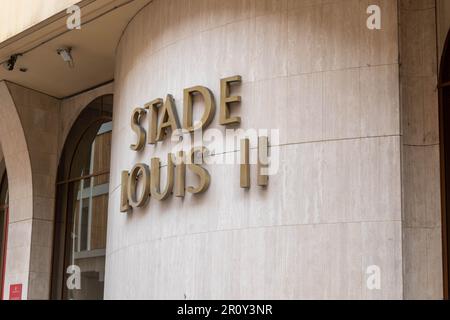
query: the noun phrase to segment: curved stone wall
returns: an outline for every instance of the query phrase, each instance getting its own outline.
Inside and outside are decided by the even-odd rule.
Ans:
[[[128,26],[118,48],[115,81],[115,96],[105,292],[105,298],[163,298],[178,299],[217,298],[402,298],[400,137],[397,30],[397,1],[344,0],[340,1],[254,0],[155,0],[138,14]],[[162,202],[152,198],[148,205],[129,214],[120,213],[120,173],[139,162],[149,164],[151,157],[160,156],[164,159],[170,147],[166,142],[137,153],[128,148],[136,139],[129,125],[132,110],[169,93],[173,95],[181,118],[184,88],[200,85],[210,88],[219,104],[221,78],[241,74],[243,81],[239,91],[243,102],[233,112],[242,117],[241,129],[279,129],[279,140],[271,149],[280,155],[279,172],[270,179],[268,189],[257,188],[252,174],[252,187],[247,191],[239,188],[239,165],[206,165],[211,175],[211,186],[205,194],[194,196],[188,195],[183,199],[172,197]],[[366,28],[367,7],[375,2],[381,5],[384,25],[381,31]],[[381,289],[369,291],[366,272],[374,264],[381,271]],[[218,123],[218,112],[210,127],[225,131]]]

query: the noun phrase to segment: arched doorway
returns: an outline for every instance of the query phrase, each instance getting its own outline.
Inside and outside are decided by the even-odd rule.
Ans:
[[[54,253],[52,276],[52,299],[87,300],[103,299],[105,262],[107,215],[108,209],[109,175],[112,128],[112,95],[107,95],[96,99],[87,106],[80,115],[73,126],[65,143],[58,169],[57,186],[57,199],[55,217]]]
[[[9,196],[8,188],[8,184],[7,173],[5,172],[2,177],[0,183],[0,291],[0,300],[3,300],[4,285],[5,271],[6,263],[7,243],[8,233],[9,213],[8,208],[9,210],[8,202],[9,204],[8,194]]]

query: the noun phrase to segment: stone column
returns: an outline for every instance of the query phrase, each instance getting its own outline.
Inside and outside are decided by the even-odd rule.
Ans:
[[[443,297],[442,254],[440,185],[439,125],[437,80],[438,68],[436,47],[436,12],[435,1],[415,1],[401,0],[399,4],[400,12],[400,54],[401,66],[400,70],[402,123],[402,179],[403,213],[402,217],[403,247],[404,299],[439,299]]]
[[[0,128],[0,138],[5,159],[9,182],[10,194],[9,210],[10,214],[5,289],[5,299],[9,299],[9,285],[14,284],[23,284],[22,299],[44,299],[49,298],[52,249],[52,244],[56,170],[57,166],[57,138],[58,134],[59,100],[41,93],[7,82],[0,82],[0,101],[2,108]]]

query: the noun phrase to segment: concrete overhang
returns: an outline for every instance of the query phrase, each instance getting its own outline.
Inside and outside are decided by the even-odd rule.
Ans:
[[[116,49],[121,36],[130,20],[144,7],[153,0],[83,0],[76,4],[81,8],[81,30],[68,30],[67,25],[68,14],[63,11],[20,33],[0,43],[0,60],[2,64],[15,54],[21,54],[18,59],[14,71],[9,71],[0,65],[0,80],[6,80],[47,94],[59,98],[68,97],[113,80]],[[72,69],[57,53],[57,49],[62,47],[71,47],[74,64]]]

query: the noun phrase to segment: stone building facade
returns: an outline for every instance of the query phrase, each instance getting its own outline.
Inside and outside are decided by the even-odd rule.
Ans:
[[[437,299],[447,298],[448,280],[444,133],[450,128],[445,119],[445,83],[446,39],[450,24],[450,8],[445,0],[138,0],[130,1],[108,0],[58,2],[45,1],[29,10],[37,14],[0,31],[0,57],[3,61],[20,52],[14,71],[0,70],[0,174],[7,173],[7,217],[4,229],[3,299],[12,299],[13,289],[20,291],[20,299],[102,298],[111,299]],[[202,117],[202,100],[186,95],[186,88],[207,87],[216,105],[207,130],[225,134],[226,130],[267,130],[270,154],[277,157],[277,169],[265,187],[258,186],[257,165],[250,165],[250,188],[242,188],[241,164],[205,163],[210,181],[208,190],[200,194],[171,195],[161,202],[152,188],[149,202],[122,213],[121,207],[134,196],[122,177],[138,163],[150,166],[152,157],[161,159],[161,187],[169,179],[167,155],[175,144],[168,139],[132,150],[137,137],[129,122],[137,107],[143,110],[136,122],[151,136],[151,102],[160,97],[165,107],[170,94],[182,128],[188,98],[194,103],[193,124]],[[239,125],[223,125],[220,114],[224,107],[221,80],[238,75],[242,80],[230,86],[229,95],[240,96],[241,102],[228,105],[231,115],[242,118]],[[89,145],[91,172],[76,162],[84,138],[91,120],[97,124]],[[65,8],[76,3],[81,11],[81,28],[67,31],[66,22],[76,11],[66,12]],[[106,150],[108,170],[95,172],[94,140],[98,150]],[[242,144],[208,154],[209,161],[228,154],[240,159]],[[380,8],[381,29],[368,28],[367,21],[375,13],[367,9]],[[70,68],[56,53],[56,49],[69,48],[74,65]],[[258,140],[250,138],[249,157],[258,158]],[[188,170],[186,186],[200,184]],[[107,221],[98,222],[98,211],[107,209]],[[105,237],[104,248],[96,246],[98,233]],[[107,193],[108,207],[95,203]],[[87,109],[100,111],[102,122],[90,114]],[[110,142],[98,142],[106,132],[111,132]],[[138,182],[137,195],[146,187]],[[74,278],[81,271],[81,284]]]

